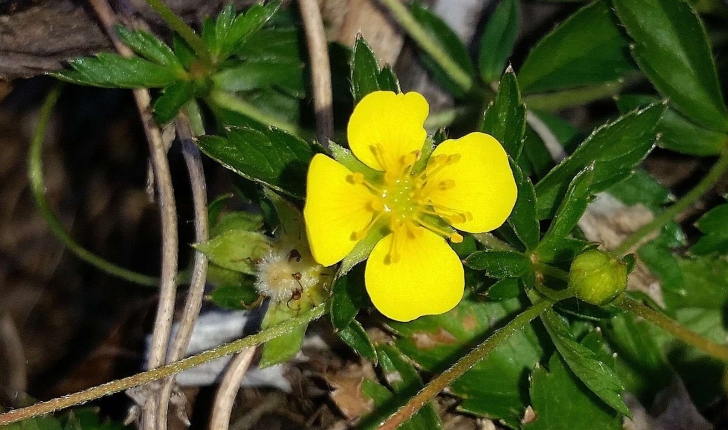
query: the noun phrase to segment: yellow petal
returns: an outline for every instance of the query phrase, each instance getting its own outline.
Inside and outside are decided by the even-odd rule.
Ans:
[[[327,266],[337,263],[351,251],[357,242],[352,233],[363,230],[371,221],[373,213],[369,208],[369,203],[372,199],[372,195],[364,185],[352,183],[349,177],[352,172],[334,160],[322,154],[315,154],[308,170],[306,203],[304,209],[304,215],[309,245],[314,259],[320,264]]]
[[[462,264],[458,257],[443,238],[427,230],[418,228],[417,236],[396,233],[396,241],[397,253],[401,256],[397,262],[391,262],[389,255],[395,235],[391,234],[382,239],[374,248],[368,260],[365,272],[365,282],[368,293],[375,307],[386,317],[403,322],[410,321],[424,315],[435,315],[447,312],[458,304],[464,292],[464,273]]]
[[[431,164],[437,156],[460,154],[460,160],[444,167],[429,180],[433,183],[448,182],[455,185],[450,188],[433,190],[430,195],[436,211],[451,223],[453,227],[465,231],[475,233],[490,231],[502,225],[511,213],[517,197],[517,188],[507,155],[500,143],[490,135],[475,132],[456,140],[446,140],[435,149],[430,160]],[[447,216],[450,212],[447,209],[469,214],[467,221]]]
[[[402,94],[386,91],[376,91],[365,96],[356,106],[350,119],[347,131],[349,146],[358,159],[370,167],[382,171],[392,171],[396,169],[402,156],[421,150],[427,135],[424,126],[424,122],[428,115],[429,105],[421,94],[413,92]],[[384,151],[380,155],[375,151]]]

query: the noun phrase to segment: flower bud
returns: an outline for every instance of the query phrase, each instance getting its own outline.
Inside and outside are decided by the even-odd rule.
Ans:
[[[571,265],[569,285],[574,292],[576,297],[590,304],[599,305],[607,304],[616,298],[625,290],[627,283],[627,268],[625,263],[609,253],[596,249],[592,249],[578,255]]]

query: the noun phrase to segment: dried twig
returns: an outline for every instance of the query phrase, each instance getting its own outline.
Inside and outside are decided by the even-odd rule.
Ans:
[[[256,348],[248,348],[237,354],[231,361],[216,394],[210,425],[210,430],[227,430],[229,427],[231,411],[238,391],[245,374],[253,359]]]
[[[27,390],[27,372],[26,359],[21,339],[16,326],[9,314],[5,313],[0,316],[0,352],[4,352],[7,367],[6,368],[7,374],[6,387],[12,394],[23,393]]]
[[[306,35],[311,67],[314,104],[316,120],[316,136],[318,140],[324,147],[328,147],[328,139],[333,136],[333,120],[331,74],[327,43],[322,20],[317,0],[298,0]]]
[[[206,185],[200,152],[193,140],[189,119],[184,115],[180,115],[176,122],[177,135],[182,144],[182,149],[188,170],[193,198],[195,234],[195,241],[199,243],[207,241],[209,236]],[[178,330],[167,359],[168,363],[182,358],[189,343],[202,303],[207,272],[208,261],[204,254],[196,250],[194,259],[193,272],[182,317],[181,317]],[[158,405],[157,426],[161,429],[166,427],[168,406],[175,378],[170,378],[164,382],[159,394]]]
[[[149,369],[163,366],[172,325],[176,291],[175,279],[177,272],[178,237],[176,208],[172,183],[169,167],[160,130],[155,123],[151,113],[151,98],[147,89],[134,89],[133,93],[150,147],[150,156],[155,175],[162,228],[162,261],[159,300],[147,365]],[[133,52],[119,40],[115,33],[114,26],[118,20],[106,0],[89,0],[90,4],[98,16],[118,52],[124,56],[132,56]],[[144,406],[144,426],[149,429],[155,429],[154,417],[157,411],[149,404]]]

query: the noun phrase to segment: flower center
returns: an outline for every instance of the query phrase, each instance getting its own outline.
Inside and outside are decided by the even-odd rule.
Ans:
[[[373,195],[368,207],[373,213],[371,221],[363,230],[353,233],[352,239],[362,240],[376,223],[385,222],[394,236],[388,259],[393,263],[399,261],[400,256],[397,250],[397,243],[406,236],[411,238],[420,236],[424,228],[456,243],[464,240],[460,234],[438,223],[438,218],[450,223],[463,222],[473,218],[471,214],[457,211],[432,202],[432,192],[452,189],[457,185],[453,179],[437,180],[434,176],[445,167],[457,163],[461,155],[441,155],[430,158],[426,168],[418,173],[413,173],[412,168],[421,155],[418,150],[402,157],[394,166],[389,165],[380,184],[374,184],[366,180],[360,172],[351,174],[348,179],[353,183],[364,185]],[[378,158],[386,159],[383,148],[379,146],[374,151]]]

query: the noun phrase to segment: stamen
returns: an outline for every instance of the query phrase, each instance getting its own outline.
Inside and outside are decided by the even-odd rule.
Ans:
[[[385,153],[384,146],[380,143],[371,146],[370,149],[381,167],[388,171],[387,164],[385,160]]]
[[[455,187],[455,181],[451,179],[446,179],[448,180],[443,180],[439,182],[438,190],[447,190],[451,189]]]
[[[368,234],[372,227],[380,220],[384,213],[385,212],[379,212],[362,230],[353,232],[351,238],[351,239],[357,241],[363,240]]]
[[[372,192],[376,194],[382,193],[380,189],[369,182],[364,176],[361,172],[355,172],[347,176],[347,179],[350,183],[358,185],[363,185],[367,188]]]
[[[392,239],[390,243],[390,248],[388,253],[385,259],[385,264],[395,264],[400,261],[401,257],[397,249],[397,244],[399,240],[399,235],[401,235],[405,224],[400,222],[402,221],[393,220],[390,227],[392,231]]]
[[[461,235],[456,232],[449,231],[441,228],[437,226],[429,224],[424,221],[420,219],[416,219],[417,224],[422,227],[438,235],[450,240],[454,243],[458,243],[462,242],[463,238]]]
[[[462,156],[458,153],[447,156],[448,155],[440,155],[430,158],[427,166],[425,170],[420,177],[424,183],[430,177],[441,171],[445,167],[459,162]]]
[[[403,168],[402,175],[408,175],[416,162],[418,161],[421,155],[421,151],[416,150],[402,157],[401,164],[402,162]]]

